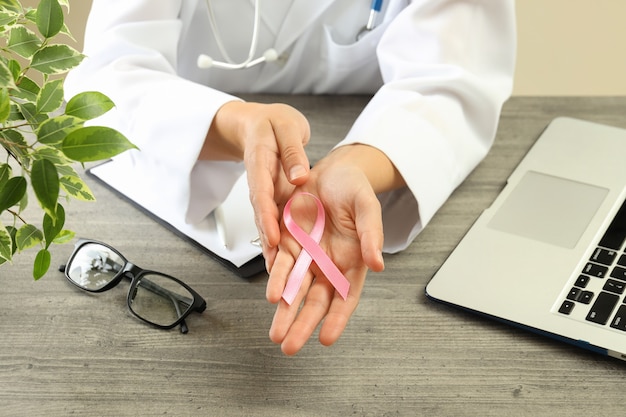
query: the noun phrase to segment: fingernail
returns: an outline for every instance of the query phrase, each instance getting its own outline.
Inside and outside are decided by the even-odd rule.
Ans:
[[[306,174],[306,170],[304,166],[300,165],[296,165],[291,168],[289,173],[290,175],[290,180],[292,181],[296,179],[305,175]]]

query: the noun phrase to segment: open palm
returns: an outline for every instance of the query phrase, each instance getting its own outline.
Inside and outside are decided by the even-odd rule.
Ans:
[[[319,324],[323,321],[319,336],[321,344],[332,345],[341,335],[358,304],[368,268],[377,271],[382,270],[383,264],[380,252],[383,241],[381,213],[380,205],[369,183],[360,171],[353,168],[320,164],[313,170],[307,183],[294,191],[295,198],[292,207],[293,218],[303,230],[309,230],[315,220],[316,212],[313,199],[296,196],[301,192],[307,192],[317,196],[323,203],[326,213],[326,224],[320,245],[351,284],[346,301],[342,298],[320,270],[318,266],[313,262],[292,305],[280,299],[289,274],[302,249],[282,223],[280,243],[270,273],[267,291],[267,297],[270,302],[278,304],[270,332],[270,337],[274,342],[279,343],[286,354],[295,354],[305,344]]]

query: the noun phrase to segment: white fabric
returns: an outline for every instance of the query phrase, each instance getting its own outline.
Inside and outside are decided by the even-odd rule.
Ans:
[[[85,52],[88,58],[68,76],[65,86],[68,97],[83,90],[99,90],[113,98],[117,109],[99,120],[120,130],[142,149],[132,157],[140,173],[142,159],[161,166],[160,175],[176,178],[178,198],[172,199],[162,190],[162,204],[169,204],[190,222],[199,221],[221,202],[243,169],[243,165],[196,161],[215,112],[239,93],[300,93],[327,94],[376,93],[341,144],[364,143],[380,148],[396,165],[409,187],[380,197],[384,209],[385,251],[399,251],[408,245],[453,191],[488,152],[494,138],[502,104],[511,94],[516,50],[514,0],[386,0],[378,27],[357,42],[356,35],[368,20],[370,0],[262,0],[258,55],[273,47],[281,56],[279,60],[244,70],[198,69],[196,63],[198,55],[203,53],[222,61],[210,29],[204,0],[94,0],[86,31]],[[221,36],[233,60],[244,60],[250,44],[254,9],[252,0],[211,0]]]

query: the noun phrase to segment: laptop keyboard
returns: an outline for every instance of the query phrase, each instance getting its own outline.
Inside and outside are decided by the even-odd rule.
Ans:
[[[575,309],[587,308],[585,320],[602,325],[608,325],[612,328],[626,332],[626,252],[624,246],[626,238],[626,200],[622,205],[587,262],[580,272],[578,277],[562,302],[558,311],[562,314],[571,315]]]

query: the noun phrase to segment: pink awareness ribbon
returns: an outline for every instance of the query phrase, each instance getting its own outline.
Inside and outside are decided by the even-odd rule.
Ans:
[[[291,306],[300,288],[305,275],[310,265],[313,260],[342,297],[345,300],[349,291],[350,283],[319,245],[324,230],[325,222],[325,214],[323,206],[320,200],[312,194],[308,193],[300,193],[294,196],[286,203],[283,213],[283,217],[286,227],[303,249],[300,253],[290,274],[282,296],[285,301]],[[313,227],[309,235],[301,228],[297,224],[291,216],[291,204],[293,199],[299,195],[305,195],[314,198],[317,206],[317,216]]]

